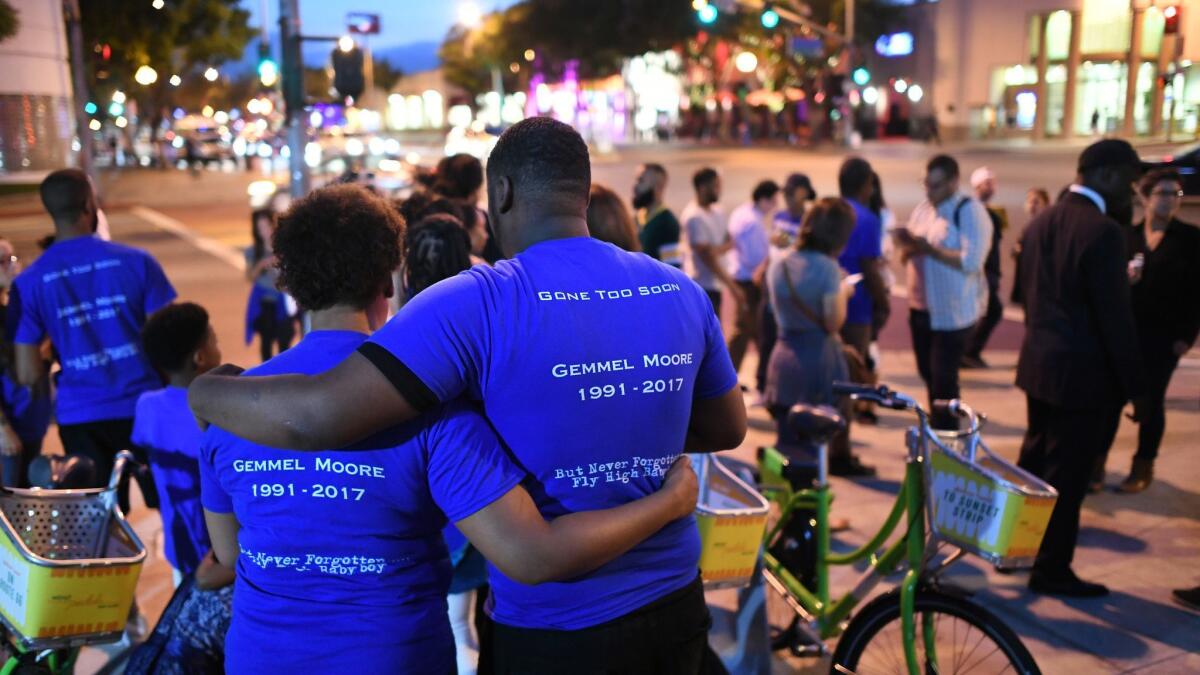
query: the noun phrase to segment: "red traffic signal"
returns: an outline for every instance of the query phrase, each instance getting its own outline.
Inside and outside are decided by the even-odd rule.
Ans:
[[[1179,31],[1179,10],[1178,6],[1172,5],[1164,8],[1163,12],[1164,18],[1164,34],[1168,35],[1177,34]]]

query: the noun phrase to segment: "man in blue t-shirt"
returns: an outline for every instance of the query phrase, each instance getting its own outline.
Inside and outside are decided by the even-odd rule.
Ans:
[[[660,529],[688,523],[695,503],[695,480],[685,459],[666,480],[667,487],[645,498],[604,510],[567,514],[548,523],[520,484],[526,472],[513,461],[475,404],[460,399],[344,450],[310,453],[257,446],[215,426],[206,431],[201,448],[202,497],[217,558],[238,569],[233,618],[227,641],[227,672],[324,672],[347,666],[354,673],[445,673],[454,671],[454,653],[445,599],[451,571],[441,530],[449,518],[490,561],[523,585],[578,576],[610,561]],[[313,330],[298,345],[246,374],[253,376],[322,373],[354,353],[386,318],[393,271],[399,262],[400,219],[387,202],[360,187],[346,185],[320,190],[299,201],[283,216],[273,240],[283,286],[310,315]]]
[[[587,145],[571,127],[547,118],[529,118],[509,128],[500,138],[487,163],[489,204],[500,245],[510,260],[472,269],[423,291],[383,328],[339,364],[316,376],[237,378],[212,373],[196,380],[189,394],[194,413],[238,435],[266,445],[312,449],[343,446],[460,397],[481,401],[489,420],[532,479],[528,484],[540,514],[546,518],[623,505],[658,490],[666,468],[683,451],[714,451],[738,446],[746,434],[745,408],[718,323],[705,292],[672,267],[589,238],[585,215],[591,181]],[[697,572],[699,538],[693,519],[673,523],[609,564],[565,582],[530,587],[491,566],[493,634],[481,655],[483,669],[509,673],[572,672],[696,673],[708,656],[706,631],[710,621]],[[278,463],[291,456],[277,452],[264,456]]]
[[[122,449],[133,449],[130,440],[136,401],[141,394],[162,385],[142,352],[139,333],[148,315],[171,301],[177,295],[157,262],[143,251],[94,237],[98,219],[97,200],[87,175],[76,169],[65,169],[51,173],[40,185],[40,196],[55,225],[55,242],[14,281],[7,318],[20,384],[32,387],[47,374],[38,349],[48,337],[63,368],[57,379],[56,419],[66,454],[87,456],[95,462],[97,485],[107,483],[115,454]],[[138,478],[147,506],[158,506],[152,479],[147,474]],[[119,498],[122,508],[128,512],[128,485],[123,483]],[[134,449],[141,461],[146,457]]]

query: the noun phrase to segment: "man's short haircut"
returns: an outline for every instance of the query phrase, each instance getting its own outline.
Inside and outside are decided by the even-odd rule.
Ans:
[[[752,201],[756,203],[760,200],[774,198],[780,191],[779,185],[772,180],[765,180],[758,183],[752,191]]]
[[[718,179],[718,174],[716,170],[710,167],[704,167],[695,172],[692,179],[694,189],[698,191],[704,187],[711,184]]]
[[[451,199],[466,199],[482,187],[484,177],[482,164],[478,158],[465,153],[460,153],[442,159],[438,164],[434,181],[433,188],[436,193]]]
[[[488,159],[487,172],[490,183],[505,175],[513,182],[514,191],[527,197],[536,196],[571,200],[586,209],[591,181],[590,157],[587,146],[577,131],[568,125],[548,117],[533,117],[518,122],[502,133]]]
[[[1149,197],[1154,188],[1160,183],[1166,181],[1172,181],[1182,184],[1180,173],[1176,169],[1167,167],[1150,170],[1140,180],[1138,184],[1138,191],[1144,197]]]
[[[144,353],[153,367],[161,373],[168,375],[185,370],[193,354],[203,347],[208,335],[209,315],[203,307],[194,303],[184,302],[170,304],[152,314],[143,326],[141,333]]]
[[[926,168],[926,172],[930,173],[936,170],[941,170],[948,179],[954,179],[960,177],[960,170],[958,162],[951,156],[944,154],[940,154],[931,158],[928,162]]]
[[[806,214],[800,229],[798,248],[802,250],[811,250],[830,256],[836,256],[847,244],[855,225],[856,219],[855,212],[848,202],[840,198],[827,197],[817,201]]]
[[[839,194],[845,198],[855,198],[860,194],[864,187],[871,183],[873,170],[870,164],[865,160],[859,157],[850,157],[843,162],[838,173]]]
[[[661,163],[644,163],[643,167],[645,171],[655,173],[661,177],[666,178],[668,174],[666,169]]]
[[[365,310],[390,281],[392,273],[400,263],[404,224],[399,214],[390,203],[359,185],[344,184],[319,189],[296,201],[280,218],[272,240],[280,276],[279,283],[305,310],[322,310],[339,304]]]
[[[84,211],[92,194],[92,186],[86,174],[82,170],[68,168],[52,172],[40,183],[39,192],[43,205],[55,222],[70,223],[76,221]]]
[[[802,189],[806,190],[808,198],[816,198],[816,193],[808,176],[802,173],[793,173],[788,176],[782,189],[786,198],[791,199],[797,190]]]

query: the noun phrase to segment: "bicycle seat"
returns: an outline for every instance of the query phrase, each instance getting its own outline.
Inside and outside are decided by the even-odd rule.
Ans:
[[[827,443],[846,427],[845,422],[835,409],[827,405],[815,406],[803,404],[797,404],[788,412],[787,423],[788,427],[799,440],[819,445]]]

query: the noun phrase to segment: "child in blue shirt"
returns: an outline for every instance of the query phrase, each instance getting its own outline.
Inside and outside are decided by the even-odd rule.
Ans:
[[[176,585],[182,576],[194,571],[211,548],[200,502],[200,476],[198,463],[201,434],[187,406],[187,387],[195,377],[219,365],[221,354],[206,309],[194,303],[174,303],[150,316],[142,330],[143,350],[151,364],[167,383],[167,387],[142,394],[137,401],[131,438],[133,443],[147,453],[159,498],[166,558],[176,572]]]
[[[211,539],[219,560],[238,569],[233,616],[226,643],[227,673],[271,672],[448,673],[455,671],[455,651],[445,603],[452,571],[441,531],[449,520],[495,565],[520,583],[531,584],[573,577],[607,563],[694,509],[697,484],[686,459],[673,466],[659,491],[612,509],[578,512],[547,521],[521,484],[526,477],[475,405],[450,402],[346,449],[312,452],[263,447],[214,426],[205,433],[201,450],[202,498]],[[319,190],[296,202],[282,217],[273,242],[282,285],[310,315],[313,330],[296,345],[246,375],[321,374],[351,355],[386,318],[393,271],[399,264],[402,223],[390,204],[359,186],[341,185]]]

